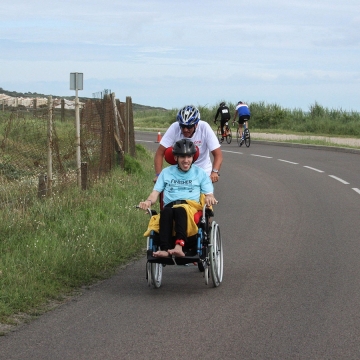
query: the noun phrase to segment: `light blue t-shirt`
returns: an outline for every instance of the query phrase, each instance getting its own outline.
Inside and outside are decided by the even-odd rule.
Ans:
[[[193,164],[187,172],[184,172],[178,169],[178,165],[172,165],[162,170],[157,180],[153,189],[164,193],[164,199],[163,197],[164,206],[172,201],[181,200],[190,200],[199,201],[201,193],[207,194],[209,193],[213,193],[213,185],[210,178],[206,172],[202,169]]]

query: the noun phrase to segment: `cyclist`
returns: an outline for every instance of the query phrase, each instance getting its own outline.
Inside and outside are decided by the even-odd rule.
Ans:
[[[224,128],[226,122],[230,120],[231,117],[229,108],[226,106],[225,102],[221,102],[218,109],[217,108],[217,112],[215,116],[214,123],[216,124],[218,116],[221,115],[220,119],[221,123],[221,132],[222,136],[220,140],[220,142],[223,142],[224,138],[224,136],[226,136]]]
[[[241,101],[239,101],[235,109],[235,112],[233,121],[235,122],[236,118],[236,115],[238,115],[239,131],[239,135],[243,141],[243,127],[244,123],[246,123],[246,127],[248,127],[248,120],[250,120],[250,110],[247,104],[246,104]]]
[[[199,167],[203,168],[210,177],[213,183],[219,181],[219,172],[222,161],[222,153],[218,139],[208,123],[204,121],[200,120],[200,112],[194,105],[188,105],[179,110],[177,117],[177,122],[174,122],[167,130],[161,140],[158,148],[155,154],[154,161],[155,172],[156,176],[154,180],[155,183],[162,169],[164,155],[166,148],[171,147],[177,140],[185,138],[190,138],[199,149],[200,153],[196,163]],[[211,162],[210,155],[210,151],[213,156],[213,163]]]
[[[139,203],[140,208],[146,210],[157,201],[159,194],[163,192],[164,196],[164,208],[161,210],[159,220],[159,232],[160,250],[153,253],[153,257],[165,257],[172,255],[179,257],[184,257],[183,247],[187,241],[187,237],[197,233],[197,229],[194,219],[194,214],[201,209],[200,200],[201,194],[205,194],[204,201],[208,207],[218,203],[213,194],[213,185],[209,177],[205,171],[192,163],[196,149],[195,143],[190,139],[182,139],[175,142],[172,152],[175,160],[177,164],[166,167],[160,174],[154,186],[153,190],[149,195],[146,200]],[[173,236],[173,226],[175,233],[175,242]]]

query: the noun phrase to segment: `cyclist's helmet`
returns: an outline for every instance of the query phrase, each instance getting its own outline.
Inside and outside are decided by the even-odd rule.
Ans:
[[[190,125],[194,125],[198,123],[200,119],[200,113],[198,109],[192,105],[188,105],[190,106],[186,106],[179,110],[179,111],[177,115],[177,121],[178,121],[180,125],[185,125],[189,126]]]
[[[194,143],[194,142],[189,139],[183,139],[176,141],[173,147],[172,151],[173,155],[177,156],[194,155],[197,151],[196,147]]]
[[[243,102],[241,101],[239,101],[238,104],[243,104]]]
[[[219,107],[225,106],[225,102],[221,102],[219,106],[221,106]]]

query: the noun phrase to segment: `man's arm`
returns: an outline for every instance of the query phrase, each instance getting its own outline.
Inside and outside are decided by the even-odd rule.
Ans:
[[[155,175],[154,182],[156,182],[158,176],[162,170],[163,160],[166,148],[162,145],[159,145],[154,157],[154,163]]]
[[[218,108],[217,113],[216,113],[214,122],[216,123],[218,117],[220,112],[220,108]]]
[[[220,170],[223,158],[221,148],[220,147],[216,149],[215,149],[212,151],[211,152],[214,158],[213,161],[213,170]],[[217,182],[219,178],[219,174],[218,172],[214,172],[212,171],[210,175],[211,181],[213,182]]]

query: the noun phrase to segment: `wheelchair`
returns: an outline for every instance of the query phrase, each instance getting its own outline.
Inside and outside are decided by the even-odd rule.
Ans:
[[[173,256],[165,257],[152,257],[153,252],[160,250],[159,243],[159,234],[152,229],[147,239],[147,252],[146,275],[148,286],[156,288],[161,288],[163,271],[165,266],[178,265],[197,264],[199,270],[203,275],[205,279],[205,284],[208,285],[211,278],[214,287],[218,287],[221,283],[223,278],[223,246],[221,237],[220,228],[216,221],[212,220],[214,214],[212,210],[204,206],[202,210],[198,212],[197,220],[198,231],[196,235],[189,237],[183,249],[186,257],[177,257]],[[150,215],[156,215],[156,211],[148,209]]]

